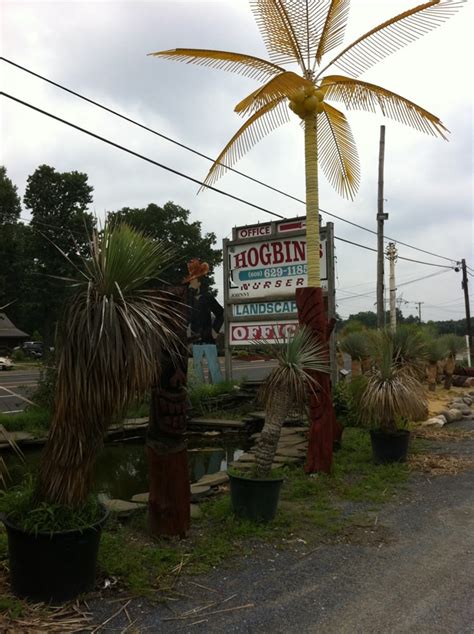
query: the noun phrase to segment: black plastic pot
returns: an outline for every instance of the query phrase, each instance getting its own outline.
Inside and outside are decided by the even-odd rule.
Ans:
[[[59,603],[69,600],[84,592],[91,591],[95,586],[96,564],[102,527],[108,516],[109,512],[104,508],[103,516],[98,522],[84,529],[76,529],[53,533],[45,532],[31,533],[23,530],[9,521],[7,517],[1,518],[6,527],[8,538],[9,560],[12,591],[16,596],[36,601]]]
[[[370,431],[371,440],[374,462],[377,464],[385,464],[399,462],[405,462],[407,458],[410,436],[409,430],[398,430],[392,433],[387,433],[378,429]]]
[[[231,498],[233,510],[237,517],[257,522],[268,522],[274,519],[278,505],[279,495],[283,478],[267,479],[255,479],[243,476],[234,475],[229,473]]]

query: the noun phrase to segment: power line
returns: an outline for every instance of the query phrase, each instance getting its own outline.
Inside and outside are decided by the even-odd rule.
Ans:
[[[62,123],[85,134],[134,156],[197,184],[204,185],[204,183],[190,176],[125,147],[66,120],[9,94],[1,91],[0,94],[14,101],[46,116]],[[285,220],[285,217],[237,196],[229,193],[210,185],[206,185],[207,188],[218,193],[271,215]],[[400,256],[399,259],[416,263],[448,269],[454,268],[434,263],[426,262]],[[377,251],[374,248],[359,244],[349,240],[335,236],[335,239],[371,251]]]
[[[114,110],[71,89],[66,87],[7,58],[0,56],[1,60],[29,74],[85,101],[107,112],[143,129],[180,147],[198,156],[214,163],[214,159],[174,139]],[[227,165],[219,163],[231,171],[247,179],[293,200],[305,205],[305,201]],[[420,252],[452,262],[457,262],[457,260],[428,251],[385,235],[384,240],[389,240]],[[360,229],[368,232],[377,235],[377,232],[369,228],[348,220],[333,213],[327,211],[320,208],[320,212]],[[210,186],[209,189],[215,189]]]
[[[190,176],[156,161],[121,145],[94,133],[31,104],[9,94],[1,91],[0,94],[27,107],[90,136],[134,156],[170,172],[202,186],[204,183]],[[239,197],[209,185],[205,186],[211,190],[250,206],[280,219],[285,219],[285,217]]]

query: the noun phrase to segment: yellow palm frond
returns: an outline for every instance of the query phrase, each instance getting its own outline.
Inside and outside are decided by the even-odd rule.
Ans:
[[[316,54],[316,60],[319,64],[323,55],[333,49],[341,43],[343,39],[349,11],[350,0],[331,0],[331,4],[329,8],[319,42],[318,48]]]
[[[445,133],[450,133],[438,117],[412,102],[388,90],[376,85],[342,76],[326,76],[322,83],[322,88],[325,92],[325,99],[334,100],[344,103],[345,107],[350,110],[360,110],[376,112],[378,107],[383,115],[423,132],[434,136],[438,135],[447,140]]]
[[[257,24],[267,48],[270,57],[276,64],[297,63],[303,71],[306,69],[304,60],[303,51],[291,21],[286,0],[250,0],[251,8]]]
[[[253,56],[231,52],[200,49],[189,49],[179,48],[170,50],[150,53],[148,55],[192,63],[234,72],[262,81],[266,81],[270,78],[284,71],[284,69],[268,61]]]
[[[231,167],[250,149],[266,135],[281,125],[286,124],[289,120],[288,111],[283,97],[275,100],[265,105],[248,119],[234,135],[219,155],[209,171],[204,182],[202,189],[206,186],[214,183],[226,172],[227,168]]]
[[[379,25],[359,38],[341,52],[319,72],[319,77],[330,66],[334,64],[353,77],[357,77],[381,60],[439,26],[459,10],[466,0],[432,0],[404,12]]]
[[[246,114],[253,112],[277,98],[285,97],[290,99],[302,88],[310,87],[314,84],[295,73],[290,71],[284,71],[256,90],[249,95],[236,106],[234,110],[240,114]]]
[[[358,189],[360,180],[360,167],[357,149],[349,124],[344,114],[325,102],[324,109],[317,119],[318,155],[321,167],[326,177],[339,194],[347,198],[353,199]]]

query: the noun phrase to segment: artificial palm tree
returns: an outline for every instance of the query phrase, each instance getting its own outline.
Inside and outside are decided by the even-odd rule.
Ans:
[[[122,414],[132,400],[143,395],[157,380],[160,368],[159,361],[164,346],[169,350],[174,346],[174,326],[177,318],[163,292],[159,293],[150,288],[150,282],[157,280],[172,256],[169,247],[152,240],[126,225],[118,225],[111,229],[106,225],[101,234],[95,233],[91,239],[89,257],[83,259],[75,280],[70,280],[74,292],[59,323],[56,337],[57,379],[52,421],[39,472],[38,498],[55,504],[80,506],[91,491],[94,465],[108,425]]]
[[[306,211],[308,288],[298,289],[296,296],[300,322],[310,325],[326,342],[331,331],[326,321],[320,278],[318,171],[319,165],[330,182],[341,195],[352,198],[358,189],[360,173],[357,151],[349,124],[343,112],[329,102],[339,102],[349,110],[381,111],[384,115],[426,133],[445,137],[446,130],[439,118],[405,98],[385,88],[359,80],[359,76],[386,57],[441,24],[460,7],[462,0],[432,0],[404,12],[370,30],[327,61],[327,55],[342,43],[349,10],[349,0],[251,0],[250,4],[268,50],[271,61],[233,52],[181,48],[153,53],[151,55],[238,72],[264,83],[236,105],[235,111],[248,118],[223,149],[209,171],[205,184],[212,184],[266,134],[288,120],[288,107],[302,120],[305,140]],[[320,378],[321,390],[311,401],[313,432],[325,447],[322,463],[308,454],[307,471],[330,471],[332,459],[332,435],[335,418],[329,394],[329,377],[323,374]],[[326,74],[327,70],[335,66],[347,74]],[[300,73],[283,68],[288,64],[298,64]]]
[[[319,387],[314,373],[329,373],[328,359],[325,347],[318,341],[310,330],[304,327],[289,335],[287,340],[271,346],[277,365],[271,372],[265,381],[262,387],[261,397],[265,408],[265,423],[257,443],[256,454],[256,472],[258,477],[265,477],[270,473],[284,421],[292,410],[305,411],[308,401],[308,390],[315,391]]]

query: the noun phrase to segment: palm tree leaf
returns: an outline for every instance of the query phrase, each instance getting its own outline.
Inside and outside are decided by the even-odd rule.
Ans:
[[[214,183],[224,174],[228,167],[232,167],[248,150],[261,140],[264,136],[285,123],[289,121],[288,111],[284,103],[285,97],[280,97],[265,105],[248,119],[234,135],[224,148],[215,161],[208,173],[204,182],[203,188]]]
[[[438,117],[412,102],[386,89],[376,85],[346,77],[333,75],[335,76],[326,76],[322,82],[322,88],[325,93],[325,98],[343,102],[349,110],[362,110],[374,112],[379,108],[383,115],[423,132],[434,136],[438,135],[447,140],[444,132],[449,132]]]
[[[360,183],[360,168],[357,148],[349,124],[344,114],[328,104],[324,102],[324,110],[317,118],[318,155],[322,169],[328,180],[340,195],[353,199]]]
[[[294,26],[292,22],[290,4],[287,0],[251,0],[250,3],[256,22],[266,46],[270,57],[277,64],[298,63],[302,71],[306,70],[304,59],[304,51],[301,47],[301,43],[298,38],[299,33],[295,31]]]
[[[327,65],[319,72],[319,77],[330,65],[335,64],[348,74],[355,78],[359,76],[381,60],[422,36],[440,25],[458,11],[466,0],[432,0],[404,12],[384,22],[360,37],[342,51]]]
[[[271,79],[263,86],[254,91],[238,104],[234,110],[242,115],[254,112],[273,100],[281,98],[290,98],[302,88],[313,86],[312,82],[291,71],[285,71]]]
[[[278,66],[268,61],[253,56],[231,52],[200,49],[177,48],[148,54],[150,56],[162,57],[173,60],[182,61],[238,73],[251,78],[261,81],[265,81],[284,70]]]
[[[340,44],[343,39],[349,10],[350,0],[331,0],[331,4],[329,8],[319,41],[319,43],[315,58],[318,64],[320,63],[322,56]]]

